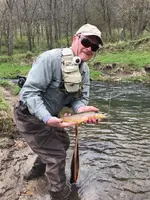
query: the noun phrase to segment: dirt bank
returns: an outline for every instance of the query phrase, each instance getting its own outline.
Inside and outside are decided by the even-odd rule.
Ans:
[[[94,62],[93,68],[94,70],[99,71],[99,75],[98,80],[104,81],[117,82],[137,82],[150,83],[150,65],[148,65],[142,68],[140,68],[136,70],[131,66],[125,65],[120,66],[122,65],[116,63],[108,64],[101,64],[100,62],[96,62],[95,64]]]
[[[1,164],[0,171],[0,199],[3,200],[51,200],[48,191],[48,181],[46,175],[36,180],[27,182],[23,180],[23,176],[30,170],[33,163],[36,157],[36,156],[28,146],[27,144],[18,132],[17,128],[13,122],[13,131],[10,133],[1,131],[0,138],[0,160]],[[4,96],[6,101],[7,101],[11,108],[11,114],[13,118],[12,112],[14,103],[17,101],[17,97],[12,95],[10,91],[3,89]],[[70,174],[70,166],[72,154],[73,153],[70,149],[67,153],[66,172],[69,180]],[[73,185],[72,192],[74,193],[77,188]],[[73,193],[73,200],[75,196]]]
[[[28,172],[32,165],[36,156],[35,155],[28,146],[24,140],[20,137],[14,122],[14,127],[13,132],[10,133],[1,131],[0,138],[0,160],[1,164],[0,171],[0,199],[3,200],[25,200],[29,199],[34,200],[43,199],[47,200],[50,199],[48,194],[46,197],[48,193],[46,185],[47,185],[47,181],[46,177],[44,177],[37,181],[38,180],[28,182],[28,183],[23,180],[23,175]],[[11,108],[11,113],[13,109],[13,105],[16,101],[18,97],[12,96],[12,95],[9,90],[4,90],[3,88],[4,97],[5,95],[5,100],[7,101]],[[43,197],[44,194],[44,199]]]

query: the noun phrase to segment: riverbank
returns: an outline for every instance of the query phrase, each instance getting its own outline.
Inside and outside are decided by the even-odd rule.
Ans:
[[[143,38],[138,40],[125,42],[120,42],[113,44],[107,44],[96,56],[89,64],[91,69],[91,79],[93,80],[108,81],[135,82],[150,83],[150,58],[149,54],[150,50],[150,38]]]
[[[138,40],[125,42],[120,42],[113,44],[107,44],[96,54],[95,58],[88,62],[90,69],[90,75],[92,80],[108,81],[133,82],[137,82],[150,83],[150,58],[149,54],[150,50],[150,38],[143,38]],[[27,53],[15,54],[12,56],[0,56],[0,78],[6,78],[15,79],[18,75],[27,76],[28,72],[30,69],[33,62],[39,54],[28,52]]]

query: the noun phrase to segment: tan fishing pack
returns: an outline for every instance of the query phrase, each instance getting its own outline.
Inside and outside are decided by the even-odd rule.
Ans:
[[[80,90],[82,79],[81,74],[79,70],[79,68],[80,60],[79,61],[79,62],[75,62],[74,56],[72,50],[69,48],[63,48],[62,51],[62,67],[61,65],[62,71],[62,75],[64,83],[65,88],[68,93],[78,92]],[[78,56],[77,60],[78,59],[80,59]]]

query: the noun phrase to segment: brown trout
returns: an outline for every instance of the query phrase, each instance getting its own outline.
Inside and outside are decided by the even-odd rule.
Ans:
[[[64,122],[71,122],[75,123],[80,124],[87,120],[89,119],[87,118],[92,118],[90,117],[97,119],[95,120],[100,120],[98,119],[102,120],[107,118],[106,114],[103,114],[99,112],[95,112],[91,111],[89,112],[84,112],[76,114],[65,116],[61,118],[63,121]]]
[[[95,112],[91,111],[89,112],[84,112],[76,114],[70,115],[65,116],[61,118],[63,122],[71,122],[76,123],[75,128],[75,145],[74,152],[72,157],[71,166],[71,174],[70,183],[77,183],[79,176],[80,171],[79,154],[78,137],[78,125],[79,125],[90,118],[95,118],[96,120],[100,120],[107,119],[107,118],[106,114],[103,114],[99,112]]]

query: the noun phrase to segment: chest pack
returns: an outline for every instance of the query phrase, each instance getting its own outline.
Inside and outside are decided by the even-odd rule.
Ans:
[[[64,81],[64,86],[67,92],[70,93],[77,92],[79,91],[81,86],[82,78],[79,68],[79,65],[81,61],[79,57],[74,57],[72,50],[69,48],[63,48],[62,51],[62,65],[61,65],[63,81]]]

